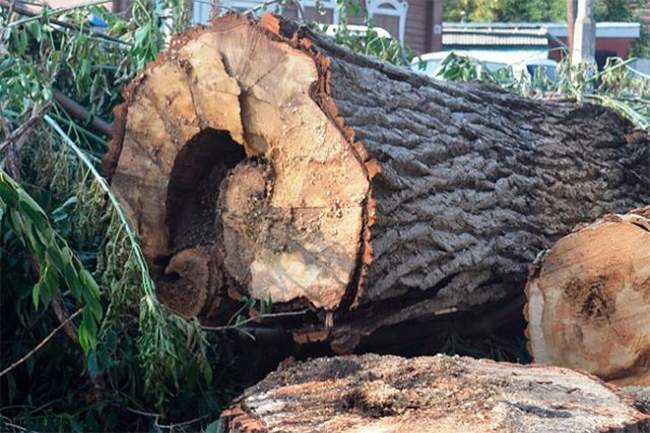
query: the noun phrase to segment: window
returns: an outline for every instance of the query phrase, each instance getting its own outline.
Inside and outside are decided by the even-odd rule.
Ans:
[[[404,43],[406,20],[408,5],[404,0],[367,0],[367,7],[368,15],[373,21],[374,25],[384,28],[393,35],[397,34],[400,42]]]
[[[318,4],[316,0],[301,0],[299,2],[303,9],[305,21],[325,22],[329,24],[339,24],[339,12],[336,0],[326,0],[320,1],[320,7]],[[321,15],[324,10],[325,16]],[[319,11],[320,8],[323,11]]]

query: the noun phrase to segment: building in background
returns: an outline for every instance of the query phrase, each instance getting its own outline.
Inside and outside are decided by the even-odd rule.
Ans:
[[[371,17],[373,24],[386,30],[393,37],[417,54],[452,50],[477,54],[476,58],[489,59],[500,63],[516,61],[523,58],[536,59],[549,58],[557,61],[563,56],[562,48],[567,44],[567,25],[554,23],[443,23],[443,0],[361,0],[361,12],[348,20],[351,25],[363,25],[366,14]],[[650,1],[646,1],[639,11],[642,23],[597,23],[597,33],[596,60],[601,67],[607,57],[616,56],[624,58],[628,57],[633,45],[640,36],[641,26],[644,26],[646,35],[650,35]],[[283,7],[278,4],[269,6],[268,10],[280,13],[289,18],[301,18],[305,20],[335,25],[339,23],[337,0],[296,0],[300,5],[300,10],[293,4]],[[215,13],[222,13],[228,10],[243,11],[262,4],[263,0],[187,0],[192,2],[192,18],[194,23],[206,23]],[[52,7],[64,7],[87,3],[89,0],[47,0]],[[134,0],[113,0],[113,12],[128,12]],[[646,0],[629,0],[640,2]]]
[[[444,22],[443,27],[443,48],[445,52],[452,51],[486,62],[498,64],[513,64],[524,60],[545,59],[549,57],[549,50],[548,31],[542,26],[538,24],[484,23],[462,23]]]
[[[374,25],[387,30],[390,35],[418,54],[442,50],[442,32],[443,0],[360,0],[361,10],[357,16],[350,17],[349,24],[358,25],[364,24],[366,15],[370,16]],[[276,4],[269,5],[266,10],[282,14],[288,18],[302,18],[306,21],[313,21],[336,26],[339,22],[339,14],[336,0],[294,0],[300,5],[300,9],[293,3],[287,6]],[[241,12],[263,4],[265,0],[186,0],[192,4],[192,21],[196,24],[208,22],[212,16],[232,10]],[[112,11],[128,16],[134,0],[112,0]],[[87,4],[89,0],[45,0],[51,7],[56,8]]]
[[[509,64],[530,60],[552,59],[558,61],[563,57],[567,42],[567,25],[551,23],[443,23],[443,50],[465,53],[475,58],[487,61]],[[597,23],[596,42],[596,60],[601,68],[608,57],[616,57],[627,58],[630,54],[633,46],[640,36],[640,23],[608,23]]]
[[[613,22],[602,22],[597,24],[596,31],[596,62],[601,68],[609,57],[619,57],[625,59],[629,57],[633,47],[641,35],[641,27],[640,23]],[[561,47],[567,45],[567,26],[564,24],[546,24],[549,35],[549,44],[551,50],[550,57],[559,61],[562,57],[562,52]]]
[[[372,20],[373,24],[388,31],[391,36],[417,53],[436,51],[442,49],[442,24],[443,0],[361,0],[361,10],[357,16],[350,17],[349,23],[355,25],[363,24],[366,13]],[[305,20],[335,25],[339,24],[339,14],[336,0],[323,0],[319,2],[315,0],[299,0],[300,10],[293,4],[283,7],[276,5],[269,6],[269,10],[280,13],[289,18],[300,18],[300,14]],[[213,6],[209,1],[201,0],[194,0],[193,7],[193,20],[197,23],[206,23],[212,15],[215,7],[221,11],[230,10],[244,11],[260,4],[260,0],[221,0]]]

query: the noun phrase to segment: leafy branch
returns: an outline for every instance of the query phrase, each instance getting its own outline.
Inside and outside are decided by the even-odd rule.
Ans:
[[[96,348],[98,325],[102,317],[101,296],[98,286],[91,274],[87,271],[62,237],[50,225],[47,215],[34,199],[12,179],[4,170],[0,169],[0,218],[4,217],[13,231],[26,245],[39,264],[39,280],[32,288],[32,298],[35,309],[41,304],[47,306],[55,295],[61,295],[63,287],[69,289],[75,298],[85,306],[79,330],[79,341],[86,354]]]
[[[571,65],[565,60],[559,63],[556,70],[556,80],[550,80],[545,67],[538,67],[532,77],[525,71],[518,77],[509,66],[492,71],[482,62],[452,53],[441,62],[436,77],[444,80],[455,81],[478,81],[490,83],[524,96],[553,97],[562,96],[595,103],[613,109],[639,128],[650,132],[650,77],[642,76],[628,66],[634,59],[623,60],[619,58],[609,58],[602,71],[590,71],[586,65]]]

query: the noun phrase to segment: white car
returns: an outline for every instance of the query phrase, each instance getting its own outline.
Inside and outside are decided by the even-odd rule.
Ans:
[[[516,76],[519,75],[525,71],[529,74],[531,78],[535,76],[537,69],[544,68],[546,74],[548,79],[552,81],[556,81],[557,75],[556,71],[558,62],[550,59],[540,59],[538,60],[530,60],[524,61],[517,63],[511,65],[513,72]]]
[[[494,61],[499,57],[495,52],[467,51],[444,51],[428,53],[414,58],[411,63],[411,69],[418,72],[421,72],[429,76],[436,77],[440,69],[442,63],[451,53],[461,56],[466,57],[475,62],[478,67],[484,67],[492,73],[504,68],[512,68],[514,75],[519,75],[524,71],[532,77],[535,73],[536,69],[542,67],[546,68],[546,72],[550,80],[555,80],[557,63],[556,61],[538,56],[520,59],[512,58],[504,58],[504,62]]]
[[[476,62],[480,66],[484,66],[491,72],[509,66],[506,63],[496,62],[479,58],[462,51],[442,51],[438,52],[434,52],[415,57],[411,63],[411,69],[415,71],[425,73],[426,75],[435,77],[438,73],[442,62],[452,53],[459,56],[467,57],[471,60]]]

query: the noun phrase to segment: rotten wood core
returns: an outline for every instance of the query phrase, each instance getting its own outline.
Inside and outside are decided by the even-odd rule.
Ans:
[[[637,410],[633,400],[612,389],[594,377],[563,368],[528,366],[440,355],[408,359],[392,356],[366,355],[316,359],[302,363],[286,364],[256,385],[246,390],[222,416],[224,431],[228,433],[347,433],[362,432],[475,433],[624,432],[646,432],[650,426],[650,417]]]
[[[198,314],[209,292],[208,281],[224,277],[212,275],[209,263],[216,260],[235,287],[246,287],[245,295],[281,303],[305,298],[315,307],[335,311],[352,281],[361,247],[361,236],[369,189],[368,172],[340,130],[314,100],[313,85],[321,79],[313,58],[242,18],[232,16],[216,22],[209,31],[198,30],[174,41],[173,47],[127,90],[128,112],[124,115],[125,128],[119,157],[112,183],[137,224],[146,257],[152,260],[154,273],[172,292],[187,287],[188,299],[178,301],[163,293],[180,310],[185,303],[187,314]]]
[[[633,127],[609,110],[589,105],[527,100],[491,87],[433,81],[416,73],[354,54],[307,30],[268,14],[259,21],[229,14],[181,36],[125,89],[125,102],[116,112],[114,138],[104,161],[113,186],[138,232],[162,300],[179,312],[217,321],[227,321],[234,301],[244,296],[273,301],[275,312],[308,308],[313,312],[301,319],[284,320],[298,343],[328,340],[336,352],[349,352],[374,331],[402,323],[433,320],[444,315],[498,305],[521,294],[527,267],[537,254],[580,222],[593,220],[605,211],[621,211],[649,201],[647,136],[625,142]]]
[[[529,351],[536,362],[563,366],[587,371],[618,385],[650,386],[650,370],[648,365],[650,358],[650,291],[650,206],[622,215],[608,215],[590,225],[582,226],[559,241],[534,264],[526,289],[527,301],[525,312],[528,322]]]

